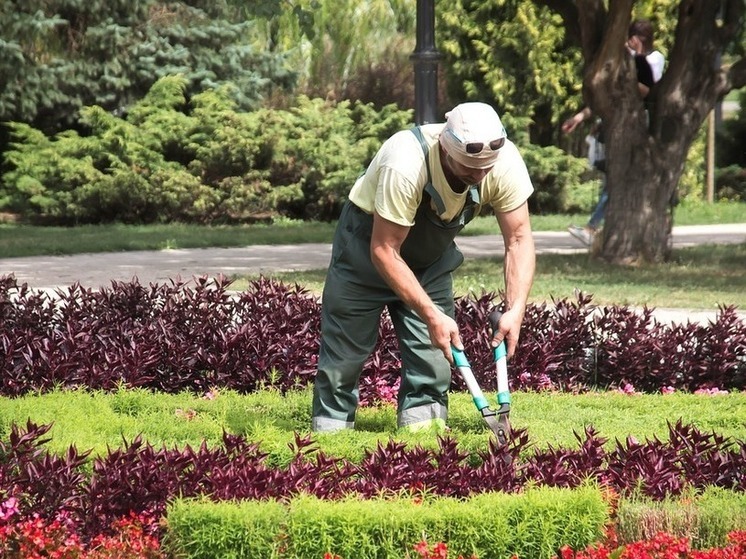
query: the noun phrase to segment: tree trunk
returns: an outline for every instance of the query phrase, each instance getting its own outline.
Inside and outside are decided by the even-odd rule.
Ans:
[[[635,264],[641,262],[662,262],[670,257],[672,217],[672,204],[683,168],[683,163],[675,169],[651,146],[631,149],[621,146],[613,152],[617,155],[607,161],[607,186],[609,197],[599,254],[605,259],[618,264]],[[681,155],[676,159],[683,162],[686,155]],[[628,157],[618,157],[626,150]]]

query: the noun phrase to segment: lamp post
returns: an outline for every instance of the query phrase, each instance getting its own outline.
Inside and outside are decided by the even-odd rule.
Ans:
[[[435,47],[434,35],[435,23],[435,17],[434,0],[417,0],[416,39],[415,52],[410,56],[414,63],[415,85],[415,121],[417,125],[425,124],[439,121],[436,113],[437,105],[437,71],[440,54]]]

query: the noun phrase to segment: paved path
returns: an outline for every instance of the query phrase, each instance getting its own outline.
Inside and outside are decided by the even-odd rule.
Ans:
[[[142,284],[161,283],[178,278],[186,280],[201,276],[213,277],[222,274],[227,276],[326,268],[332,245],[324,243],[311,244],[270,246],[261,245],[238,248],[184,249],[179,250],[141,251],[0,259],[0,275],[14,274],[19,283],[27,283],[32,289],[49,290],[67,287],[76,282],[87,288],[109,287],[112,281],[130,281],[136,277]],[[730,244],[746,242],[746,223],[709,226],[694,226],[674,227],[673,242],[676,248],[703,244]],[[534,232],[537,253],[583,253],[586,249],[567,232]],[[467,258],[502,257],[503,241],[497,236],[458,237],[457,242]],[[713,319],[716,315],[715,311],[655,308],[657,320],[671,322],[687,320],[702,322]],[[746,310],[743,315],[746,321]]]
[[[183,249],[176,250],[141,251],[0,259],[0,275],[14,274],[18,281],[36,289],[49,289],[68,286],[78,281],[84,287],[97,288],[110,286],[112,280],[129,281],[136,277],[143,284],[162,283],[172,278],[190,279],[195,276],[237,275],[327,268],[331,244],[310,244],[270,246],[261,245],[238,248]],[[675,227],[673,233],[674,247],[681,247],[711,243],[746,243],[746,223],[726,225]],[[577,253],[587,250],[567,232],[535,232],[534,236],[538,253]],[[503,256],[503,244],[501,238],[497,236],[458,237],[457,243],[467,258]]]

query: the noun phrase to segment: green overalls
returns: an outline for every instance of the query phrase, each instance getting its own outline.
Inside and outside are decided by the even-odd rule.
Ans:
[[[377,272],[371,260],[370,251],[373,217],[348,201],[342,211],[335,234],[330,264],[323,293],[321,324],[321,341],[317,374],[314,387],[312,430],[317,431],[333,431],[353,427],[358,400],[358,382],[364,363],[375,347],[381,313],[387,307],[398,339],[402,362],[401,381],[398,397],[398,425],[402,427],[435,419],[446,420],[451,373],[450,366],[440,350],[432,346],[426,325],[413,311],[405,306]],[[431,202],[442,211],[444,203],[432,185],[427,146],[418,127],[413,129],[425,153],[428,180],[414,222],[399,253],[414,273],[425,291],[439,308],[449,316],[454,317],[454,298],[451,273],[463,262],[463,256],[454,241],[456,234],[475,216],[479,208],[479,185],[471,185],[463,211],[450,222],[444,223],[431,208]]]

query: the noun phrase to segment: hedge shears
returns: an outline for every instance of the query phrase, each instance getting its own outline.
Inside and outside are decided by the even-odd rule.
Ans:
[[[509,414],[511,401],[507,372],[507,351],[504,339],[498,346],[493,349],[493,354],[497,375],[497,410],[490,408],[489,404],[474,376],[472,369],[463,350],[452,347],[452,352],[454,363],[464,380],[475,404],[490,429],[495,436],[499,445],[507,444],[510,434]],[[499,310],[495,309],[489,315],[492,336],[497,330],[499,321],[502,314]]]

